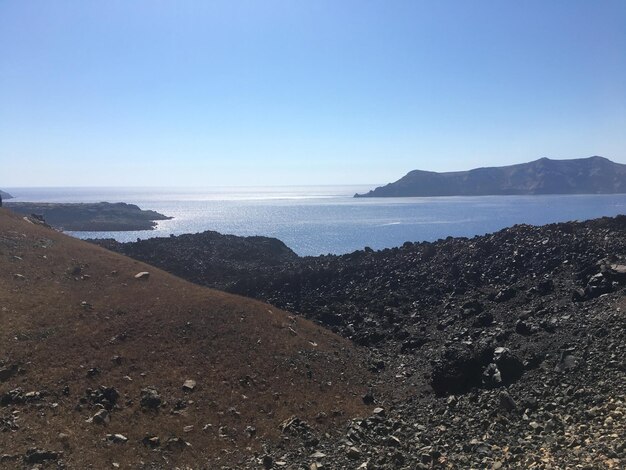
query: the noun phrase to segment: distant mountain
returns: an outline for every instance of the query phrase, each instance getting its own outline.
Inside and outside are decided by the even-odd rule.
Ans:
[[[440,173],[417,170],[412,171],[397,181],[375,189],[365,194],[355,194],[355,197],[418,197],[441,196],[517,195],[550,194],[605,194],[626,193],[626,165],[616,163],[602,157],[595,156],[589,158],[562,160],[554,160],[543,158],[528,163],[499,167],[480,168],[466,171]]]
[[[1,190],[0,191],[0,196],[1,196],[3,200],[10,199],[14,198],[13,197],[12,195],[8,193]]]

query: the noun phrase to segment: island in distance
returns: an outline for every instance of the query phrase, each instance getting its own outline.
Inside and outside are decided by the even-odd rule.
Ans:
[[[0,196],[3,200],[12,199],[13,197],[12,195],[4,191],[0,190]]]
[[[17,213],[25,215],[37,215],[42,217],[46,223],[57,229],[72,231],[122,231],[153,230],[159,220],[168,220],[172,218],[151,210],[143,210],[134,204],[101,202],[97,203],[51,203],[29,202],[7,202],[6,207]]]
[[[599,156],[586,158],[565,160],[555,160],[544,158],[527,163],[498,167],[477,168],[468,171],[448,172],[441,173],[417,170],[412,171],[397,181],[374,189],[365,194],[355,194],[355,197],[421,197],[446,196],[520,195],[557,194],[609,194],[626,193],[626,165],[616,163]]]

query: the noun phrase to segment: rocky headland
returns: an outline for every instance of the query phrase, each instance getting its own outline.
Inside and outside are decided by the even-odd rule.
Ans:
[[[364,194],[355,194],[355,197],[421,197],[444,196],[520,195],[555,194],[607,194],[626,193],[626,165],[616,163],[602,157],[595,157],[566,160],[555,160],[544,158],[527,163],[500,167],[479,168],[465,171],[439,173],[430,171],[414,170],[397,181],[375,189]]]
[[[13,197],[12,195],[4,191],[0,190],[0,195],[4,201],[5,200],[12,199]]]
[[[406,243],[400,247],[378,251],[367,249],[340,256],[262,259],[255,266],[213,251],[199,234],[196,250],[189,250],[190,238],[175,237],[118,245],[116,249],[139,260],[147,259],[163,268],[201,284],[260,299],[300,315],[334,331],[366,351],[368,368],[374,376],[361,400],[372,408],[369,414],[349,422],[338,437],[322,438],[316,446],[308,446],[304,430],[286,434],[293,447],[267,445],[268,452],[293,468],[358,468],[507,468],[624,468],[626,457],[626,216],[539,226],[518,225],[483,237],[443,239],[432,243]],[[204,261],[202,251],[214,254]]]
[[[158,221],[172,219],[153,210],[144,210],[133,204],[101,202],[97,203],[49,203],[27,202],[7,202],[6,207],[17,213],[29,216],[34,215],[42,217],[45,222],[58,229],[68,231],[122,231],[153,230],[156,226]]]

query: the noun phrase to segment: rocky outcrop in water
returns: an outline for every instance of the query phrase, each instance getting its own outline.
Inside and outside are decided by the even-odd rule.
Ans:
[[[626,193],[626,165],[616,163],[602,157],[595,157],[567,160],[553,160],[546,158],[527,163],[502,167],[480,168],[464,171],[440,173],[417,170],[412,171],[397,181],[375,189],[365,194],[356,194],[355,197],[411,197],[456,196],[508,195],[559,194],[603,194]]]
[[[9,202],[5,206],[15,212],[29,216],[33,214],[39,217],[54,228],[71,231],[121,231],[152,230],[158,225],[156,221],[168,220],[172,218],[151,210],[143,210],[134,204],[102,202],[98,203],[47,203],[25,202]]]

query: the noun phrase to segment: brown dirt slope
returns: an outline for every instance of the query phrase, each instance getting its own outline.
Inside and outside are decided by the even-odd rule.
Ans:
[[[294,414],[312,426],[329,429],[363,411],[361,399],[368,376],[361,369],[361,354],[344,340],[301,318],[296,318],[263,303],[196,286],[157,269],[26,221],[5,209],[0,209],[0,467],[20,468],[42,460],[46,467],[91,468],[166,468],[189,465],[195,468],[213,468],[228,465],[238,468],[255,465],[254,452],[262,455],[262,443],[281,440],[279,424]],[[162,401],[154,410],[141,404],[142,390],[153,386]],[[155,449],[141,443],[146,436],[157,436],[161,444]],[[196,380],[196,388],[188,393],[181,388],[186,379]],[[111,434],[121,434],[129,440],[124,443],[107,440]],[[87,422],[99,411],[107,423]],[[149,271],[148,279],[135,279],[136,273]],[[33,447],[51,452],[34,454]]]

